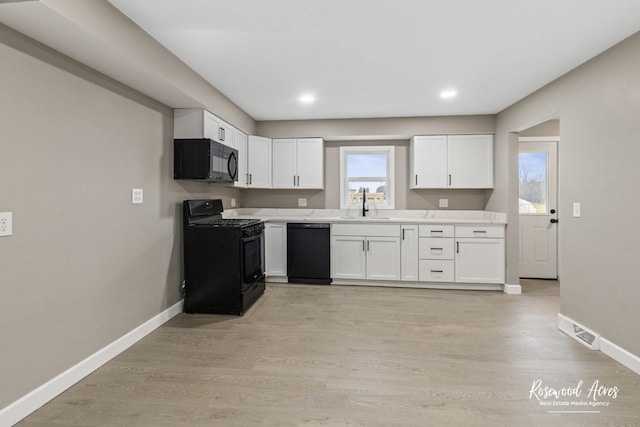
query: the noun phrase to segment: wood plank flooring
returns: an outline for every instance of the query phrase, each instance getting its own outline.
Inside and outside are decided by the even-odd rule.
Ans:
[[[22,427],[65,426],[539,426],[640,426],[640,377],[598,351],[590,351],[556,329],[556,315],[559,311],[558,282],[523,281],[523,296],[510,296],[499,292],[268,284],[265,295],[244,317],[181,314],[18,424]],[[546,411],[583,408],[543,407],[529,392],[535,379],[555,388],[574,387],[583,380],[582,401],[594,381],[621,389],[609,407],[588,408],[602,411],[597,414],[551,414]]]

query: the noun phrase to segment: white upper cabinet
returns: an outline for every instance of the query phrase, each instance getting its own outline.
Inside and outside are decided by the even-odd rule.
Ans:
[[[425,188],[493,188],[493,135],[439,135],[437,136],[414,136],[410,142],[410,188],[414,189]]]
[[[448,162],[449,188],[493,188],[493,135],[452,135],[448,137]]]
[[[269,138],[251,135],[248,139],[247,160],[248,159],[246,177],[248,188],[271,188],[271,180],[272,176],[271,171],[272,145],[272,140]]]
[[[446,188],[448,183],[447,160],[447,136],[416,136],[411,139],[410,146],[410,188]]]
[[[272,182],[273,188],[295,188],[297,183],[297,168],[296,151],[297,139],[273,139],[272,145],[273,159],[273,180]]]
[[[238,180],[234,184],[235,187],[246,188],[248,183],[248,171],[247,167],[248,159],[248,136],[243,132],[234,128],[234,134],[233,139],[234,143],[234,147],[238,152]]]
[[[230,147],[235,148],[234,140],[235,128],[229,124],[219,119],[218,134],[218,141],[225,145]]]
[[[322,138],[310,138],[288,139],[273,139],[273,188],[304,189],[323,189],[324,185],[324,144]]]
[[[194,139],[207,138],[224,144],[230,147],[234,147],[233,137],[235,128],[208,111],[200,108],[191,108],[187,109],[174,109],[174,139]]]

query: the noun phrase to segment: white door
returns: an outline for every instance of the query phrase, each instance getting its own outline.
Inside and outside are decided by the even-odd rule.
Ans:
[[[272,143],[273,161],[272,165],[273,175],[273,179],[272,184],[273,188],[294,188],[296,184],[296,139],[273,139]]]
[[[297,164],[297,188],[320,189],[324,188],[324,146],[322,138],[297,139],[297,152],[296,156]]]
[[[362,236],[333,236],[331,252],[332,256],[332,278],[337,279],[366,279],[366,239]]]
[[[519,213],[520,269],[520,277],[554,279],[558,279],[557,264],[557,234],[558,230],[557,215],[557,142],[553,141],[547,142],[519,142]]]
[[[448,183],[450,188],[493,188],[493,135],[450,135],[448,138]]]
[[[418,256],[418,244],[419,240],[418,235],[418,225],[403,225],[401,228],[401,279],[404,281],[417,281],[419,273]]]
[[[271,188],[271,139],[263,137],[251,135],[248,140],[248,187],[253,188]]]
[[[368,237],[366,243],[367,258],[366,261],[366,278],[372,280],[400,280],[400,237]]]

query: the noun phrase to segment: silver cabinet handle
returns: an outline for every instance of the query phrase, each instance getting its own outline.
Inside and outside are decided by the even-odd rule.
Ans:
[[[363,252],[366,251],[365,246],[365,240],[362,241],[363,248]]]
[[[441,251],[444,249],[442,248],[437,248],[433,247],[429,249],[433,250],[431,251],[435,250],[439,250]]]
[[[459,242],[456,242],[456,253],[459,253]]]
[[[293,185],[295,188],[296,184],[296,177],[294,174],[293,179]]]
[[[402,240],[405,240],[405,230],[403,227],[402,232]]]
[[[417,187],[418,183],[418,176],[416,173],[415,178],[415,184]]]
[[[252,174],[249,174],[249,183],[251,186],[252,182]]]
[[[433,273],[443,273],[443,270],[429,270]]]
[[[451,181],[452,177],[451,179],[451,174],[448,175],[449,181],[449,186],[451,186]]]
[[[370,241],[367,240],[367,252],[371,251],[370,250]]]

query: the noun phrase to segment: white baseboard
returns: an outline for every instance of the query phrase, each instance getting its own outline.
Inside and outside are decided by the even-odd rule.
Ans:
[[[632,353],[617,345],[598,334],[584,327],[570,318],[558,313],[558,327],[561,331],[592,350],[599,350],[610,357],[640,375],[640,357]],[[592,345],[590,345],[576,336],[574,325],[588,332],[596,337]]]
[[[75,365],[6,407],[0,410],[0,427],[11,426],[24,418],[88,375],[175,316],[182,312],[182,300],[113,342]]]
[[[506,282],[503,286],[503,291],[505,294],[514,295],[521,295],[522,293],[522,289],[520,284],[516,285],[506,284]]]
[[[601,351],[613,359],[640,375],[640,357],[611,342],[604,338],[600,338],[600,351]]]

